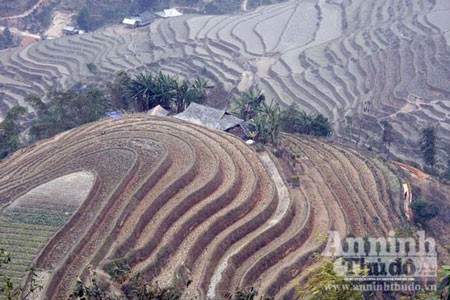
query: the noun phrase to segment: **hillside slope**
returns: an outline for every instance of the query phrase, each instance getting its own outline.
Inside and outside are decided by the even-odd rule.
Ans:
[[[18,269],[10,271],[19,281],[31,261],[45,280],[46,288],[41,299],[66,299],[79,274],[87,275],[88,264],[98,270],[99,280],[113,284],[104,271],[114,261],[126,262],[133,272],[140,271],[148,279],[156,280],[163,285],[173,285],[185,288],[185,282],[190,279],[193,283],[184,292],[186,296],[212,297],[238,286],[252,285],[267,295],[294,300],[294,283],[305,276],[305,269],[313,263],[311,255],[324,249],[326,232],[333,229],[343,234],[384,236],[403,220],[399,191],[391,186],[392,175],[372,161],[351,150],[311,139],[283,136],[282,149],[295,149],[299,154],[294,171],[299,174],[301,185],[295,189],[284,183],[291,169],[284,159],[277,159],[265,152],[257,153],[232,135],[207,129],[171,118],[161,118],[142,115],[130,115],[118,120],[107,119],[71,130],[18,152],[0,164],[0,200],[4,207],[0,220],[0,244],[13,252],[13,265],[19,265]],[[19,210],[22,215],[38,214],[50,205],[56,210],[45,214],[58,215],[62,211],[65,218],[55,224],[52,218],[33,218],[24,225],[25,218],[12,218],[10,212]],[[36,236],[37,242],[27,246],[28,251],[19,250],[24,235],[30,235],[31,228],[42,233]],[[71,188],[81,192],[77,198],[71,197]],[[70,185],[70,178],[76,178],[77,186]],[[13,236],[7,234],[12,231],[19,232]]]

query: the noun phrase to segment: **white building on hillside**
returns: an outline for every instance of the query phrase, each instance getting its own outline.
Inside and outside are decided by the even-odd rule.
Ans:
[[[152,23],[156,18],[154,14],[149,11],[142,13],[137,16],[123,18],[122,24],[127,25],[127,27],[132,27],[130,28],[139,27],[143,27]]]
[[[122,22],[122,24],[132,27],[135,27],[137,22],[137,20],[133,18],[124,18]]]
[[[155,15],[156,15],[163,18],[168,18],[181,16],[184,15],[175,8],[170,8],[172,9],[164,9],[164,10],[160,12],[156,12]]]

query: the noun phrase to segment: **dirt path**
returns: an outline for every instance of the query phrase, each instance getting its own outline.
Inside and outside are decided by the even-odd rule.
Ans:
[[[65,13],[57,11],[55,11],[52,18],[52,23],[49,27],[44,34],[44,36],[48,39],[52,39],[62,37],[63,35],[62,31],[64,27],[68,25],[71,21],[72,17],[75,14],[71,13]]]
[[[418,169],[406,164],[394,161],[392,161],[392,164],[405,170],[411,174],[414,178],[421,179],[426,179],[430,176]]]
[[[272,57],[268,56],[266,57],[262,57],[252,61],[252,63],[257,70],[256,75],[261,78],[267,76],[270,69],[277,61],[277,57]]]
[[[5,17],[1,17],[0,20],[8,20],[22,18],[27,16],[34,12],[35,10],[41,6],[44,2],[48,2],[48,0],[38,0],[38,1],[36,4],[26,11],[20,14],[12,16]]]
[[[277,189],[279,201],[278,205],[274,213],[271,218],[262,229],[260,232],[261,233],[276,225],[279,221],[280,222],[287,212],[290,205],[290,200],[289,191],[282,178],[276,166],[267,153],[265,152],[258,155],[267,171],[270,175]],[[240,251],[245,245],[245,244],[240,247],[235,249],[227,255],[223,259],[218,266],[211,279],[207,294],[208,299],[215,299],[215,291],[218,284],[221,281],[223,272],[227,268],[229,259]]]
[[[36,34],[31,33],[27,31],[22,31],[17,28],[13,27],[8,28],[13,35],[18,35],[24,37],[29,37],[40,40],[41,38],[41,36]],[[0,26],[0,31],[4,31],[6,27],[4,26]]]
[[[412,191],[409,184],[408,183],[404,183],[403,185],[404,205],[404,209],[406,217],[410,222],[412,219],[412,212],[410,206],[410,205],[412,202]]]
[[[412,190],[409,183],[407,182],[406,182],[402,184],[403,189],[404,207],[404,211],[405,215],[408,220],[408,221],[412,221],[412,211],[410,207],[411,204],[413,200]],[[419,179],[425,179],[429,177],[430,176],[417,169],[413,167],[403,163],[393,161],[392,164],[403,169],[404,170],[410,173],[412,177]]]

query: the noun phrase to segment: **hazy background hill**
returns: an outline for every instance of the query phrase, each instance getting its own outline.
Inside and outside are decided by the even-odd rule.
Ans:
[[[252,0],[248,1],[236,0],[229,0],[225,1],[215,0],[107,0],[18,0],[16,1],[0,0],[0,24],[3,25],[15,26],[21,29],[27,29],[34,33],[41,33],[45,31],[52,21],[55,11],[65,12],[74,15],[74,24],[77,24],[77,20],[81,21],[80,28],[87,30],[93,30],[106,25],[120,22],[124,17],[142,12],[147,10],[156,11],[176,6],[185,8],[194,12],[212,14],[217,14],[232,13],[241,9],[244,1],[248,9],[254,8],[259,6],[281,2],[285,0]],[[7,20],[5,18],[22,14],[31,10],[34,10],[31,14],[22,18]],[[81,14],[81,18],[76,18]],[[35,7],[38,3],[39,7]]]

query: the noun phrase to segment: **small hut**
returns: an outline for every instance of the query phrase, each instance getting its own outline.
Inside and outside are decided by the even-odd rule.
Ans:
[[[222,131],[227,131],[233,128],[237,127],[245,121],[232,115],[229,112],[202,105],[195,103],[191,103],[187,109],[183,112],[179,114],[175,115],[175,118],[187,121],[198,125],[202,125],[209,128]]]

